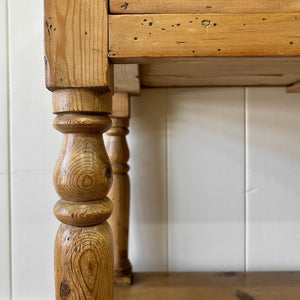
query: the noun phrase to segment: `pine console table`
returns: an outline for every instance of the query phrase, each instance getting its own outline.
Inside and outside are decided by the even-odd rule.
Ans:
[[[300,0],[184,0],[45,0],[45,55],[46,85],[53,93],[53,112],[57,115],[53,126],[63,134],[63,144],[54,172],[54,184],[60,199],[56,204],[54,210],[56,216],[62,223],[58,231],[55,244],[55,265],[56,299],[99,300],[113,300],[114,285],[130,285],[132,281],[131,265],[128,259],[129,193],[128,164],[129,152],[126,140],[128,132],[130,113],[130,94],[139,94],[140,86],[154,87],[213,86],[286,86],[288,92],[300,92]],[[283,299],[300,299],[300,273],[197,273],[193,274],[136,274],[136,284],[130,287],[115,289],[115,299]],[[107,147],[104,146],[102,134],[107,131],[109,136]],[[113,229],[114,243],[111,230],[110,225]]]

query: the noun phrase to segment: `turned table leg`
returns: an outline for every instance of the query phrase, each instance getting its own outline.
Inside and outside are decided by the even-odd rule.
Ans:
[[[110,66],[108,60],[108,25],[107,0],[78,0],[74,1],[66,0],[45,0],[45,52],[46,82],[47,88],[53,92],[53,111],[57,116],[54,122],[54,127],[63,133],[63,143],[54,173],[54,184],[60,199],[55,206],[54,211],[56,216],[62,223],[58,231],[55,244],[55,277],[56,299],[83,300],[112,300],[114,283],[113,278],[113,239],[110,227],[107,221],[112,212],[112,203],[107,196],[112,184],[113,171],[103,141],[103,133],[111,127],[111,86]]]
[[[106,112],[102,112],[101,108],[92,115],[84,111],[77,113],[66,112],[62,103],[72,104],[75,98],[82,97],[82,101],[88,101],[91,96],[97,101],[106,101],[107,94],[96,94],[92,91],[70,90],[54,91],[53,102],[57,116],[53,126],[64,134],[63,143],[54,173],[54,184],[57,192],[61,199],[56,203],[54,210],[56,217],[63,223],[58,230],[55,246],[55,267],[56,299],[62,299],[66,297],[70,299],[112,299],[113,287],[113,247],[111,230],[107,221],[112,211],[112,203],[106,196],[112,184],[112,170],[108,156],[105,149],[102,134],[111,127],[111,120]]]
[[[130,113],[130,101],[128,93],[118,93],[113,96],[112,122],[113,122],[112,128],[107,133],[108,137],[107,150],[111,160],[114,176],[114,181],[108,197],[113,201],[114,209],[110,222],[114,235],[114,265],[115,283],[118,285],[130,285],[132,282],[132,269],[131,264],[128,258],[128,242],[129,220],[130,185],[129,177],[128,175],[129,167],[127,163],[129,158],[129,151],[126,139],[128,132]]]

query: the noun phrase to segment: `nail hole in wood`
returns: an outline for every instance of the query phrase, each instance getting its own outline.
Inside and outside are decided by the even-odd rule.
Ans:
[[[202,20],[202,25],[206,27],[210,25],[211,23],[211,21],[209,20]]]

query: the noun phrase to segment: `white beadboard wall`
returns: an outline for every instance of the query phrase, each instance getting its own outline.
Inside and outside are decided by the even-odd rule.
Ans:
[[[131,150],[130,169],[131,180],[130,257],[135,271],[268,270],[300,270],[300,94],[287,94],[283,88],[199,88],[195,89],[142,89],[141,97],[132,97],[132,117],[128,142]],[[0,258],[0,299],[54,299],[53,260],[53,245],[58,224],[52,213],[52,208],[57,199],[52,183],[52,173],[63,136],[52,128],[51,96],[44,86],[43,39],[43,2],[36,0],[1,0],[0,5],[0,218],[1,237]]]
[[[5,1],[0,1],[0,224],[1,234],[0,261],[0,299],[10,299],[11,285],[10,278],[11,280],[10,263],[11,258],[10,255],[10,210],[9,185],[9,142],[8,138],[9,128],[8,101],[9,97],[8,84],[8,45],[7,22],[7,6]]]

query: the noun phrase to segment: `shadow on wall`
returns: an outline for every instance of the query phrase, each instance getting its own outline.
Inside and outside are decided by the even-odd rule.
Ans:
[[[250,216],[248,227],[257,222],[268,224],[274,222],[280,223],[291,222],[298,228],[300,217],[300,184],[300,139],[298,135],[300,106],[299,94],[286,94],[284,88],[195,88],[193,89],[143,89],[140,97],[132,97],[132,118],[128,139],[131,155],[130,163],[131,190],[130,243],[130,256],[136,271],[166,271],[169,264],[169,270],[214,269],[244,269],[245,225],[245,213]],[[261,234],[270,234],[262,226]]]

